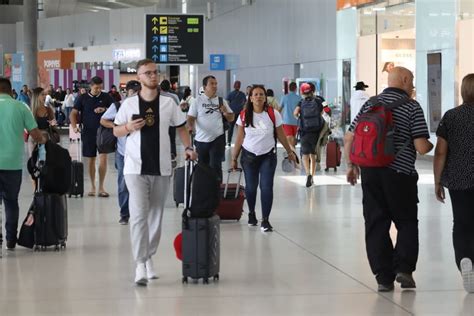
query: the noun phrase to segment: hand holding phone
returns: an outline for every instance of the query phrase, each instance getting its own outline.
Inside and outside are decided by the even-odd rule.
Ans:
[[[139,114],[133,114],[132,116],[132,120],[144,119],[143,118],[143,116]]]

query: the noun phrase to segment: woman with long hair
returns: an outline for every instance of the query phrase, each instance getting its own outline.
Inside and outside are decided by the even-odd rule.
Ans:
[[[444,187],[448,189],[451,200],[453,215],[453,242],[456,264],[462,275],[465,290],[470,293],[474,292],[474,273],[472,269],[472,260],[474,260],[474,232],[472,228],[474,224],[474,126],[474,74],[469,74],[462,80],[461,93],[463,104],[446,112],[440,122],[436,133],[438,138],[435,151],[434,164],[435,190],[436,197],[439,201],[444,203],[445,197]]]
[[[236,169],[238,166],[237,160],[241,151],[243,152],[240,160],[244,173],[246,185],[245,192],[249,210],[249,218],[248,222],[249,226],[257,226],[258,222],[255,212],[257,189],[260,184],[262,215],[261,228],[262,232],[271,232],[273,229],[269,221],[273,200],[273,190],[274,178],[277,162],[276,147],[278,139],[287,151],[288,157],[291,161],[297,161],[296,155],[292,150],[283,131],[282,122],[282,118],[279,112],[270,107],[267,102],[267,94],[264,86],[253,86],[249,92],[249,99],[244,109],[240,114],[237,120],[237,136],[233,153],[232,168]]]
[[[55,126],[56,122],[53,109],[50,107],[45,105],[45,100],[47,93],[42,87],[38,87],[33,89],[32,93],[31,108],[34,117],[37,123],[40,130],[48,130],[50,126]]]

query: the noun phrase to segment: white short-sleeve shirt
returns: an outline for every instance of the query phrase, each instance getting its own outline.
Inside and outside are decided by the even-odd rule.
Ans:
[[[159,162],[160,176],[170,176],[172,172],[171,163],[171,155],[170,142],[168,131],[170,126],[180,127],[186,123],[186,117],[174,100],[166,96],[160,95],[159,104],[159,157],[152,157]],[[124,174],[142,174],[142,146],[148,146],[142,142],[141,131],[133,131],[127,138],[125,150],[125,157]],[[113,122],[117,125],[122,125],[131,120],[133,114],[139,114],[139,95],[126,99],[122,104]]]
[[[248,151],[258,156],[269,153],[275,146],[274,129],[273,123],[267,111],[263,111],[262,113],[253,113],[253,128],[250,124],[248,127],[244,127],[245,135],[242,146]],[[281,115],[278,111],[274,111],[275,115],[275,126],[278,127],[282,125],[282,119]],[[243,123],[239,114],[236,124],[243,127]]]
[[[219,110],[219,101],[217,97],[210,99],[205,95],[200,95],[191,103],[188,115],[196,118],[196,133],[195,140],[201,142],[212,142],[218,137],[224,134],[222,114]],[[232,113],[232,111],[226,100],[222,99],[227,112]]]

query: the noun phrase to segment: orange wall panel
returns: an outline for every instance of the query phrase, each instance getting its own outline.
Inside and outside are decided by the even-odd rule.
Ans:
[[[337,0],[337,10],[346,9],[346,8],[355,7],[366,4],[375,2],[375,0]]]

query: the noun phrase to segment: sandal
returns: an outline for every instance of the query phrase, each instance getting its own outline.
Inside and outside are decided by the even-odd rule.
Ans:
[[[105,192],[101,192],[97,195],[100,197],[105,197],[103,198],[109,197],[109,194],[108,193],[104,191]]]
[[[93,191],[90,191],[88,194],[89,197],[93,197],[97,194]]]

